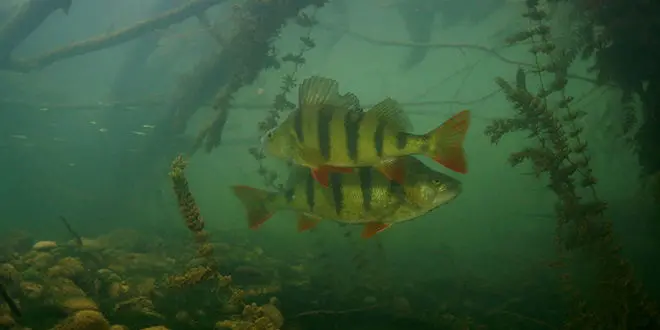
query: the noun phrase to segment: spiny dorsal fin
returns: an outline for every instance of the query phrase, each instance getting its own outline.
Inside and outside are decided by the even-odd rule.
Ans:
[[[382,120],[384,121],[393,128],[401,131],[408,132],[412,130],[412,125],[408,117],[404,112],[399,103],[391,98],[387,98],[380,102],[366,112],[365,120]]]
[[[326,104],[331,104],[339,98],[338,88],[339,86],[338,82],[332,79],[318,76],[312,76],[303,81],[299,89],[299,105],[301,108],[305,108],[305,106]]]
[[[346,108],[351,111],[359,112],[363,112],[362,111],[358,97],[352,93],[346,93],[338,98],[334,103],[336,103],[335,105],[341,108]]]

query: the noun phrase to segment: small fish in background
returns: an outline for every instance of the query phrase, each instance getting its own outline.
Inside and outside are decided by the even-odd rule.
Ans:
[[[9,136],[12,137],[10,138],[21,140],[25,140],[29,138],[26,135],[14,134]]]
[[[89,124],[94,125],[98,124],[97,123],[96,121],[89,121]]]
[[[108,129],[106,128],[100,128],[98,131],[102,133],[104,133],[108,132]]]
[[[420,154],[428,156],[444,166],[458,173],[467,173],[467,166],[463,144],[470,121],[470,112],[465,110],[458,113],[436,128],[425,134],[419,135],[411,133],[412,125],[398,103],[389,97],[385,99],[366,112],[362,111],[356,96],[350,93],[342,95],[338,93],[338,83],[332,79],[314,76],[304,80],[299,89],[299,108],[294,111],[277,127],[267,132],[262,139],[262,145],[267,154],[296,163],[311,169],[315,179],[325,186],[329,185],[329,174],[334,172],[345,173],[350,172],[357,167],[374,166],[388,178],[399,183],[404,183],[404,162],[399,161],[401,156]]]
[[[131,131],[132,134],[140,136],[146,136],[147,134],[147,133],[139,131]]]
[[[351,173],[331,173],[330,178],[330,188],[324,187],[314,179],[309,170],[302,166],[295,167],[290,174],[285,190],[278,192],[272,192],[245,186],[233,186],[233,191],[247,210],[248,224],[250,228],[257,229],[277,211],[292,210],[298,214],[298,231],[304,231],[315,227],[321,219],[332,219],[340,223],[365,225],[361,237],[368,238],[396,223],[412,220],[454,199],[461,193],[462,185],[460,181],[428,167],[421,161],[412,156],[405,156],[402,160],[405,164],[407,179],[403,186],[390,180],[377,170],[370,167],[362,167]]]
[[[45,107],[43,107],[38,110],[43,111],[44,111],[44,112],[49,110],[49,108]]]
[[[155,125],[145,124],[141,126],[144,128],[149,129],[154,129],[156,126]]]

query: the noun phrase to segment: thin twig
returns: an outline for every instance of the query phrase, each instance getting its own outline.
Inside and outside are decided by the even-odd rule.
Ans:
[[[356,313],[373,310],[381,306],[382,305],[377,304],[364,307],[351,309],[341,310],[314,310],[303,312],[292,317],[297,318],[305,316],[316,315],[338,315]]]
[[[65,217],[60,215],[59,218],[67,230],[73,237],[78,247],[82,247],[83,246],[83,242],[81,237],[72,227],[68,221]]]

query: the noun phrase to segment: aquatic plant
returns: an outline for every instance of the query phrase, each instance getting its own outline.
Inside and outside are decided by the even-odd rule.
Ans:
[[[557,197],[555,211],[557,222],[556,240],[560,261],[555,264],[560,266],[561,284],[572,304],[572,313],[564,324],[564,329],[622,329],[647,322],[654,322],[658,314],[657,306],[648,298],[641,284],[634,276],[632,266],[621,254],[621,245],[617,243],[612,230],[612,224],[605,214],[608,205],[598,196],[596,188],[597,180],[593,174],[588,153],[588,144],[581,135],[582,130],[577,121],[584,113],[571,107],[572,97],[566,94],[567,70],[577,54],[576,49],[558,49],[551,41],[551,30],[546,20],[547,14],[539,5],[539,1],[527,0],[527,12],[523,14],[534,27],[513,36],[508,40],[513,43],[528,40],[533,44],[530,50],[535,60],[535,68],[527,72],[519,69],[513,84],[499,77],[495,80],[517,112],[512,118],[496,120],[484,131],[496,145],[505,134],[516,131],[527,131],[530,141],[536,141],[533,145],[512,154],[509,159],[511,166],[518,166],[527,161],[531,164],[536,177],[547,179],[548,187]],[[587,271],[590,277],[589,283],[578,283],[574,278],[575,272],[571,273],[580,263],[592,266]],[[527,74],[537,77],[540,88],[535,92],[529,90],[527,84]],[[548,73],[555,78],[549,83],[545,82]],[[557,96],[556,105],[552,103],[551,96]]]
[[[623,119],[621,123],[623,131],[626,135],[631,127],[639,125],[639,129],[634,133],[634,142],[639,147],[638,158],[646,173],[651,175],[660,169],[660,158],[654,150],[660,129],[660,92],[660,68],[657,64],[657,60],[660,56],[660,49],[657,36],[660,32],[660,3],[656,1],[637,1],[615,0],[602,1],[588,0],[553,0],[549,2],[563,2],[572,4],[576,9],[579,27],[576,31],[581,41],[581,56],[585,59],[593,59],[593,66],[589,69],[596,74],[600,83],[614,84],[622,90],[622,105],[620,109]],[[638,97],[643,104],[641,115],[633,111],[632,100]]]
[[[314,26],[318,24],[315,16],[315,12],[310,16],[304,13],[300,13],[295,21],[299,26],[307,28],[306,34],[300,38],[300,48],[297,53],[289,53],[282,57],[282,62],[289,62],[293,64],[292,72],[284,75],[281,80],[280,92],[273,97],[272,106],[265,118],[258,123],[259,136],[263,136],[268,131],[276,127],[285,112],[296,108],[296,104],[288,100],[288,95],[297,85],[297,80],[296,76],[299,70],[306,62],[304,55],[316,46],[311,36]],[[281,184],[277,184],[278,175],[276,171],[267,168],[263,162],[265,156],[260,148],[252,147],[248,151],[258,163],[258,168],[257,173],[263,178],[265,186],[277,189],[282,189]]]
[[[251,0],[236,7],[234,14],[236,20],[237,32],[227,44],[225,49],[233,63],[231,70],[227,73],[228,81],[217,91],[213,107],[217,113],[216,118],[203,129],[198,135],[194,150],[203,144],[208,153],[220,144],[224,126],[227,120],[234,94],[242,87],[253,82],[263,70],[279,66],[275,51],[271,44],[276,39],[281,28],[285,25],[288,18],[296,17],[302,9],[310,5],[317,7],[323,6],[327,0],[289,0],[276,2],[255,0]]]

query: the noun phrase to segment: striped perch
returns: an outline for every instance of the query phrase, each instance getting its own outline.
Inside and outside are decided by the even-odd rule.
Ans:
[[[405,170],[398,157],[418,154],[428,156],[448,168],[460,173],[467,173],[467,167],[464,151],[462,145],[470,122],[470,112],[466,110],[460,112],[435,129],[426,134],[419,135],[411,133],[412,125],[398,103],[391,98],[387,98],[365,112],[360,108],[358,98],[350,93],[339,95],[338,84],[335,80],[315,76],[307,79],[301,85],[299,91],[299,108],[294,111],[277,127],[267,133],[262,140],[264,149],[268,154],[280,158],[290,160],[299,165],[311,168],[314,178],[325,187],[329,186],[330,173],[347,173],[358,167],[375,167],[388,178],[402,184],[405,179]]]
[[[249,228],[257,229],[276,212],[282,210],[292,210],[298,214],[298,229],[302,231],[312,228],[322,219],[331,219],[341,223],[356,224],[365,224],[362,237],[370,237],[395,223],[411,220],[424,214],[454,199],[461,191],[461,183],[457,180],[431,169],[414,157],[406,156],[401,159],[405,166],[407,180],[403,185],[389,179],[376,169],[369,167],[357,168],[353,173],[329,173],[329,187],[324,187],[314,179],[309,170],[303,167],[298,167],[292,170],[286,188],[280,192],[269,192],[245,186],[236,186],[232,188],[247,210]]]

